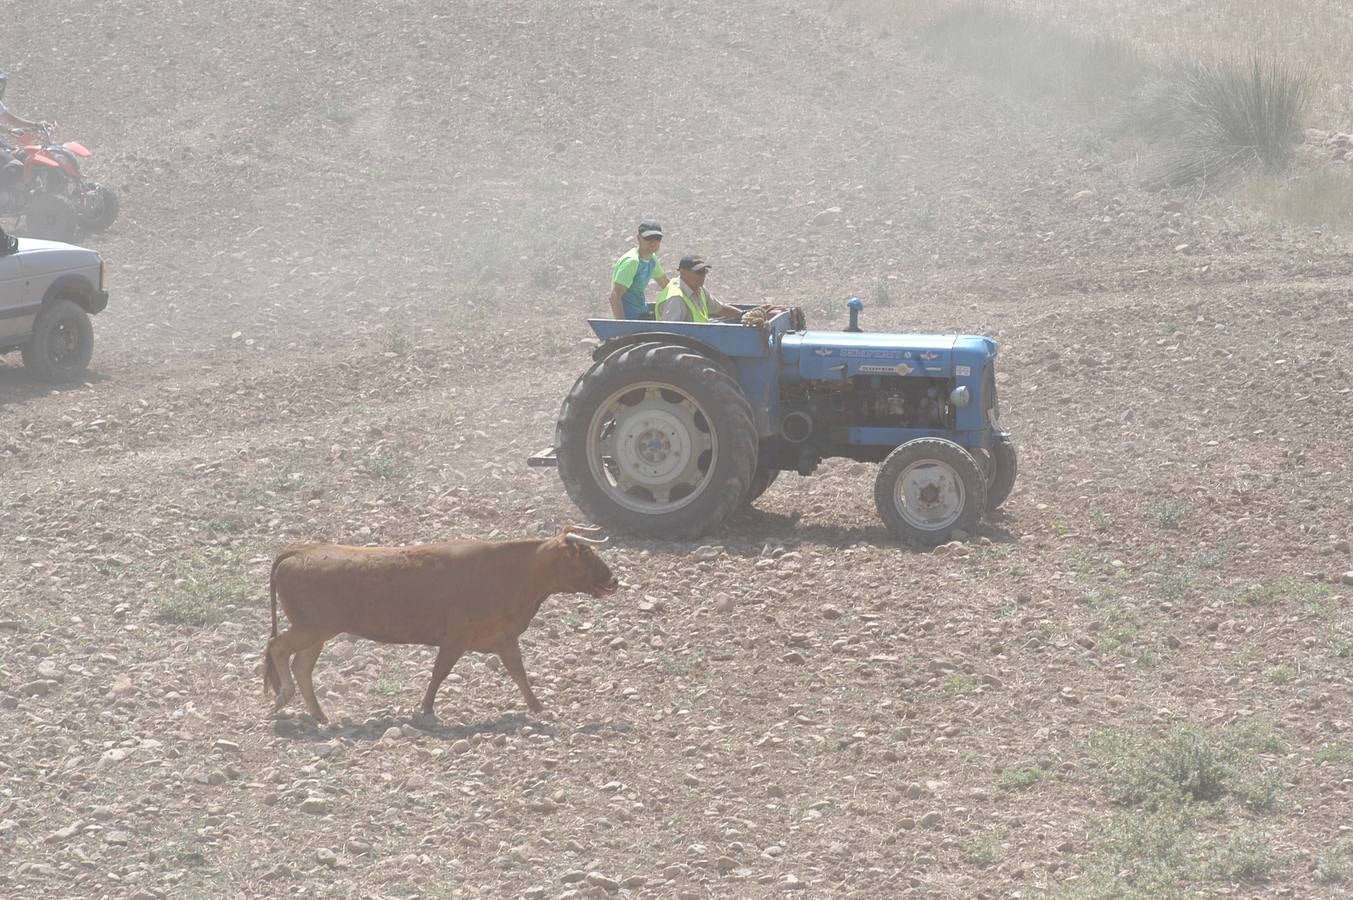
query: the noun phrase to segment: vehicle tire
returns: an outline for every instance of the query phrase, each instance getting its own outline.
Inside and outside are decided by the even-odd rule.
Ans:
[[[84,376],[92,356],[94,334],[90,320],[84,309],[71,300],[59,299],[44,307],[37,317],[32,338],[22,349],[22,358],[25,366],[32,375],[40,380],[57,383],[76,381]]]
[[[107,186],[95,184],[88,192],[81,205],[79,217],[79,225],[86,232],[95,233],[104,231],[111,226],[118,216],[120,205],[117,194]]]
[[[742,501],[742,506],[750,506],[773,484],[780,474],[780,470],[761,467],[757,467],[754,472],[748,490]]]
[[[684,539],[697,537],[721,525],[733,513],[751,482],[757,455],[757,438],[750,407],[737,382],[709,358],[685,347],[654,342],[629,347],[593,365],[576,383],[562,405],[555,436],[559,473],[570,498],[589,518],[613,531],[657,538]]]
[[[986,481],[978,464],[964,448],[948,440],[937,438],[921,438],[906,443],[893,450],[885,459],[876,478],[875,500],[878,511],[889,528],[901,539],[932,547],[945,541],[954,529],[972,532],[986,506]]]
[[[993,511],[1001,506],[1009,496],[1015,483],[1018,469],[1017,454],[1008,434],[999,432],[995,436],[988,456],[986,470],[986,511]]]
[[[63,196],[46,192],[33,195],[25,212],[26,230],[31,237],[68,243],[75,240],[79,224],[77,212],[70,202]]]

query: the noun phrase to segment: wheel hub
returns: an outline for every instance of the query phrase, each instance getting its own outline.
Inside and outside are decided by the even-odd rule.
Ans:
[[[686,424],[676,416],[661,410],[642,409],[618,423],[617,429],[616,457],[621,469],[636,482],[647,485],[664,484],[682,471],[689,459],[691,440]]]
[[[48,344],[51,359],[56,362],[64,362],[76,352],[78,340],[71,327],[63,324],[53,330]]]
[[[688,394],[669,385],[649,383],[623,388],[600,405],[592,421],[588,455],[597,482],[619,505],[637,512],[660,514],[671,512],[690,503],[707,488],[719,444],[701,407]]]
[[[897,481],[894,495],[898,511],[907,522],[918,529],[934,530],[949,527],[960,518],[966,501],[966,494],[962,480],[950,466],[938,460],[922,460],[912,464],[903,471]]]

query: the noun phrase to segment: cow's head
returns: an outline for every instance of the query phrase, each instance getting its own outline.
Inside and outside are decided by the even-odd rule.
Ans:
[[[606,538],[597,537],[601,529],[569,525],[554,539],[558,544],[554,567],[554,573],[558,592],[587,593],[600,599],[618,590],[619,583],[593,547],[606,543]]]

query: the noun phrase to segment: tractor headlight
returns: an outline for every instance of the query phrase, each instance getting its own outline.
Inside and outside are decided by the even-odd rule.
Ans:
[[[971,398],[971,392],[967,386],[958,386],[949,394],[950,403],[956,408],[964,408],[969,405]]]

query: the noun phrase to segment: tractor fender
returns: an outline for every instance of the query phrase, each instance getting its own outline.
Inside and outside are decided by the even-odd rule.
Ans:
[[[728,374],[736,377],[736,367],[731,357],[708,343],[687,335],[660,331],[647,331],[627,334],[606,341],[592,351],[592,357],[595,362],[601,362],[628,347],[636,344],[658,342],[665,344],[684,346],[713,360]]]

